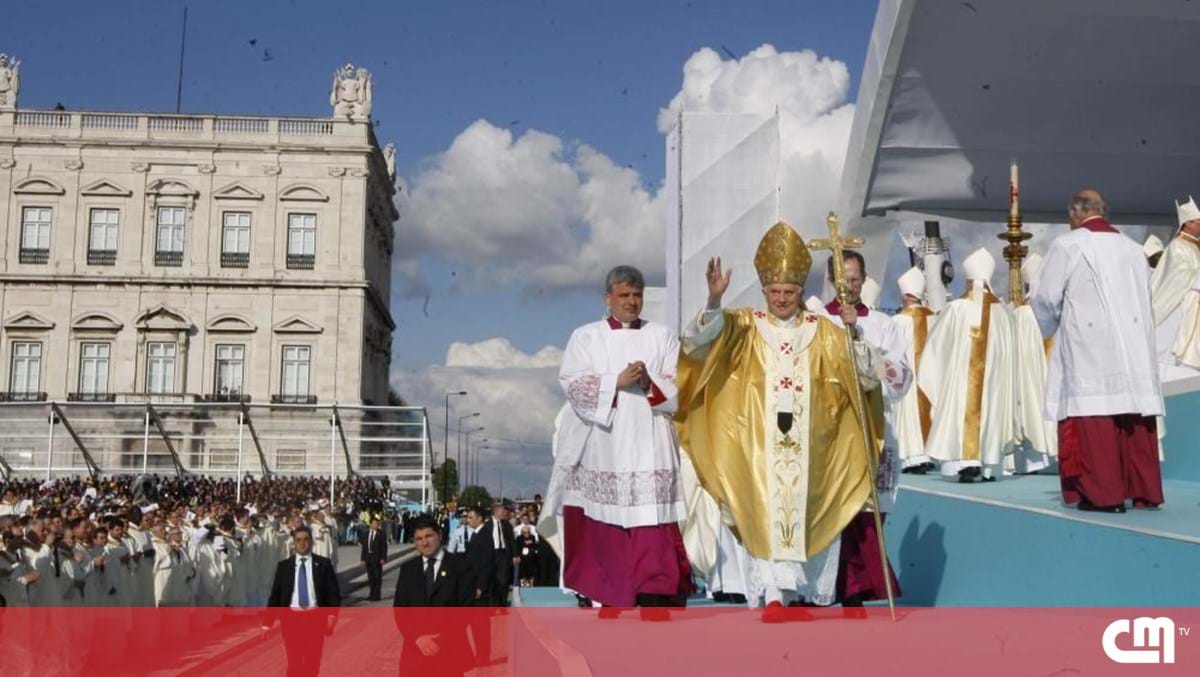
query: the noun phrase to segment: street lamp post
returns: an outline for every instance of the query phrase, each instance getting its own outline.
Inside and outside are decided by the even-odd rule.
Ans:
[[[468,418],[478,417],[482,414],[478,412],[475,412],[458,417],[458,425],[456,430],[457,446],[456,458],[461,458],[463,442],[463,421]],[[458,472],[461,477],[462,468],[458,468]]]
[[[487,450],[493,448],[486,444],[482,443],[475,447],[472,453],[471,471],[472,483],[478,486],[479,482],[479,460],[480,454],[483,450]],[[488,442],[486,438],[480,442]]]
[[[463,396],[467,395],[467,391],[451,391],[445,393],[445,429],[443,455],[443,490],[442,494],[443,504],[447,503],[448,497],[448,471],[447,464],[449,459],[448,454],[449,421],[450,413],[450,407],[449,400],[451,396]]]
[[[463,434],[466,440],[466,445],[469,451],[470,445],[470,437],[475,433],[485,430],[485,426],[481,426],[473,430],[467,431]],[[459,451],[459,456],[455,463],[461,463],[461,447]]]

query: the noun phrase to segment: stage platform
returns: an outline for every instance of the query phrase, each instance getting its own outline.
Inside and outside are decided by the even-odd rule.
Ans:
[[[887,517],[886,532],[891,560],[896,568],[903,593],[898,603],[904,606],[1088,606],[1200,606],[1200,586],[1195,585],[1200,567],[1200,482],[1164,480],[1165,504],[1156,510],[1129,510],[1126,514],[1085,513],[1062,504],[1057,475],[1010,476],[993,483],[962,484],[934,475],[904,475],[896,510]],[[573,607],[576,599],[555,588],[520,589],[518,605],[534,607]],[[698,594],[689,601],[689,606],[721,606]]]

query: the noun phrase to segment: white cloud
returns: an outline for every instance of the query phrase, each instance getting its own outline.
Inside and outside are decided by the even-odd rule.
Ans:
[[[820,57],[810,50],[795,52],[779,52],[771,45],[765,44],[737,60],[724,60],[712,49],[704,48],[694,53],[684,65],[684,78],[681,89],[658,115],[658,128],[664,134],[672,128],[680,111],[700,112],[768,114],[778,109],[791,115],[798,124],[809,125],[845,105],[850,79],[848,68],[839,61]]]
[[[518,283],[543,289],[598,288],[605,271],[620,262],[638,265],[650,278],[663,276],[663,211],[660,203],[643,188],[638,173],[616,165],[604,154],[586,145],[568,144],[554,135],[532,130],[518,136],[481,119],[468,127],[412,181],[401,213],[402,257],[433,254],[462,267],[466,285]]]
[[[515,348],[506,338],[494,338],[473,344],[458,342],[453,343],[449,348],[446,360],[446,367],[473,367],[499,369],[508,368],[533,368],[552,367],[557,369],[562,359],[562,350],[552,346],[546,346],[533,355],[526,354]]]
[[[481,452],[481,481],[493,491],[498,490],[499,476],[503,471],[506,495],[527,491],[544,493],[552,464],[549,442],[553,433],[554,419],[564,400],[557,381],[561,350],[549,345],[533,354],[522,353],[505,338],[495,338],[476,343],[455,343],[449,348],[445,365],[434,365],[421,370],[392,372],[391,385],[409,401],[428,406],[435,458],[441,463],[445,424],[445,392],[465,390],[468,395],[451,398],[449,453],[453,459],[457,453],[456,417],[477,411],[482,414],[474,422],[487,428],[474,439],[489,438],[491,449]],[[522,445],[512,440],[530,442]]]

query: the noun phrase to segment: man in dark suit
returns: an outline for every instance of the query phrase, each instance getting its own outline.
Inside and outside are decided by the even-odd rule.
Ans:
[[[442,546],[442,535],[437,523],[430,515],[418,517],[413,523],[414,543],[420,556],[403,564],[400,568],[394,601],[396,626],[403,636],[401,670],[403,674],[426,675],[462,675],[473,663],[466,632],[468,616],[463,612],[416,609],[412,607],[471,607],[476,593],[476,576],[464,555],[447,552]]]
[[[268,601],[269,610],[264,617],[263,630],[268,630],[279,619],[286,650],[289,676],[316,676],[319,671],[325,636],[332,634],[341,600],[340,591],[333,564],[329,559],[312,553],[312,531],[306,526],[301,526],[292,531],[294,555],[278,563]]]
[[[487,515],[487,509],[481,506],[471,506],[465,517],[466,539],[466,557],[476,577],[474,596],[474,605],[478,607],[491,607],[496,600],[492,592],[495,574],[495,564],[491,522]],[[478,664],[483,665],[490,663],[491,651],[491,623],[489,614],[472,614],[471,630],[474,637]]]
[[[372,516],[370,522],[368,530],[360,537],[361,545],[360,563],[365,567],[369,583],[369,600],[378,602],[381,598],[382,572],[383,564],[387,559],[388,553],[387,537],[380,527],[380,518]]]
[[[508,596],[513,583],[514,569],[514,533],[512,525],[508,518],[508,506],[501,501],[494,505],[492,519],[485,530],[493,544],[493,558],[495,564],[492,589],[494,606],[502,607],[508,605]]]

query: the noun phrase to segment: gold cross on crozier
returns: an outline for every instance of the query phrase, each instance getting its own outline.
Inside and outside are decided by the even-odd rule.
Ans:
[[[809,241],[809,247],[813,250],[826,250],[831,251],[834,263],[833,269],[834,281],[840,303],[844,306],[848,303],[849,290],[845,281],[843,252],[848,249],[855,249],[863,246],[866,242],[860,237],[844,237],[840,236],[838,218],[834,212],[830,212],[827,218],[827,227],[830,237]]]

